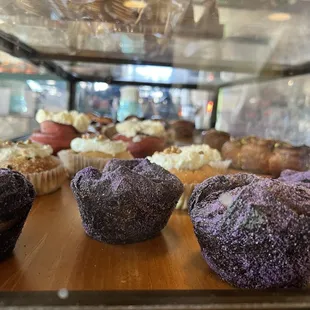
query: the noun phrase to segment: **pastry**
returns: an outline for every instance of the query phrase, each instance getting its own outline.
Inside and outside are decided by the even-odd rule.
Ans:
[[[170,123],[175,132],[175,139],[178,140],[193,138],[193,136],[195,128],[195,124],[192,122],[184,120],[178,120]]]
[[[56,157],[52,156],[53,150],[49,145],[43,145],[29,141],[15,143],[7,141],[0,143],[0,168],[5,168],[17,171],[23,174],[34,186],[36,193],[40,195],[48,194],[55,191],[60,188],[64,181],[66,180],[67,176],[66,170],[60,160]]]
[[[303,172],[296,171],[287,169],[287,170],[282,171],[280,176],[278,179],[278,180],[289,184],[293,184],[300,185],[306,187],[310,189],[310,170]]]
[[[263,178],[250,174],[235,174],[231,175],[218,176],[208,179],[196,187],[190,199],[189,206],[189,213],[194,226],[194,230],[201,247],[203,257],[209,265],[221,278],[235,286],[242,288],[262,289],[271,288],[286,288],[301,287],[307,285],[310,273],[310,190],[302,186],[290,185],[277,180]]]
[[[128,149],[132,155],[136,158],[144,158],[153,154],[157,151],[163,151],[166,146],[167,135],[165,129],[163,125],[160,121],[154,121],[148,120],[144,121],[140,121],[136,119],[125,121],[116,125],[116,129],[117,133],[113,138],[115,140],[120,140],[124,141],[128,143]]]
[[[187,208],[188,200],[196,184],[200,183],[206,179],[206,178],[225,173],[230,164],[230,161],[222,161],[220,153],[216,150],[211,148],[207,145],[191,145],[193,146],[177,147],[171,147],[161,152],[157,152],[152,156],[147,158],[152,162],[159,165],[178,177],[184,185],[184,192],[176,207],[178,209],[186,210]]]
[[[43,110],[38,110],[36,117],[37,122],[40,124],[40,130],[35,131],[30,138],[31,140],[39,143],[51,145],[53,149],[53,153],[56,154],[61,150],[70,148],[70,144],[72,140],[82,135],[80,134],[86,132],[90,123],[90,119],[85,114],[74,111],[69,112],[67,111],[58,112],[54,113]]]
[[[203,143],[209,145],[211,148],[216,149],[217,149],[220,153],[224,144],[224,143],[230,140],[230,135],[227,133],[222,131],[218,131],[214,129],[211,129],[202,133],[203,138],[202,139]]]
[[[35,196],[35,192],[32,184],[21,174],[15,171],[12,171],[8,169],[0,169],[0,260],[2,260],[12,253],[15,247],[17,240],[20,235],[29,212],[32,206]]]
[[[58,155],[64,164],[70,176],[76,175],[75,174],[84,168],[91,166],[96,168],[102,170],[108,161],[113,158],[124,159],[132,159],[133,157],[127,149],[127,145],[122,141],[112,141],[105,137],[101,135],[97,136],[88,134],[83,136],[81,138],[77,138],[71,141],[71,150],[64,150],[59,152]]]
[[[146,159],[126,160],[112,159],[105,167],[102,173],[97,169],[89,167],[77,173],[71,183],[72,190],[76,198],[82,219],[83,226],[87,235],[99,241],[115,244],[123,244],[139,242],[155,237],[165,227],[174,208],[183,191],[182,183],[173,175],[159,166],[151,163]]]

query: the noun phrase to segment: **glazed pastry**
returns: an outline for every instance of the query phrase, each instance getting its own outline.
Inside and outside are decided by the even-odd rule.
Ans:
[[[20,235],[29,212],[32,206],[35,196],[35,192],[32,184],[21,174],[15,171],[12,171],[8,169],[0,169],[0,260],[2,260],[12,253],[15,247],[17,241]]]
[[[34,141],[39,143],[51,145],[53,149],[53,153],[56,154],[61,150],[70,148],[70,144],[72,140],[82,135],[80,134],[86,132],[90,123],[90,119],[84,114],[73,111],[69,112],[65,111],[55,113],[42,110],[37,111],[36,119],[40,126],[40,130],[33,133],[30,139]]]
[[[310,189],[310,170],[303,172],[301,172],[287,169],[289,170],[283,170],[278,180],[289,184],[293,184],[300,185],[306,187]]]
[[[175,175],[180,179],[184,186],[184,192],[177,205],[177,209],[187,210],[188,200],[196,184],[200,183],[207,178],[220,174],[226,173],[227,170],[230,164],[230,161],[222,161],[220,153],[216,150],[211,148],[207,145],[191,145],[193,146],[179,147],[171,147],[161,152],[156,152],[153,156],[147,158],[153,163],[155,163],[161,166]]]
[[[182,183],[174,176],[165,170],[145,159],[129,160],[128,161],[112,159],[105,167],[102,173],[95,168],[89,167],[79,172],[71,182],[71,186],[79,207],[83,225],[86,233],[91,237],[99,241],[115,244],[122,244],[133,243],[143,241],[157,236],[166,225],[175,206],[183,191]]]
[[[133,159],[132,155],[128,152],[126,143],[122,141],[112,141],[101,135],[97,136],[91,135],[85,135],[81,138],[77,138],[71,141],[71,150],[64,150],[58,153],[59,158],[61,159],[69,173],[70,177],[76,174],[76,173],[84,168],[91,166],[96,168],[102,170],[108,161],[113,158],[124,159]]]
[[[218,131],[214,129],[211,129],[202,133],[203,137],[203,143],[209,145],[211,148],[216,149],[217,149],[220,153],[224,144],[224,143],[230,140],[230,135],[227,133],[222,131]]]
[[[140,121],[136,119],[125,121],[116,125],[116,130],[118,134],[112,139],[117,140],[121,140],[128,143],[128,149],[132,155],[136,158],[142,158],[153,155],[157,151],[163,151],[166,145],[166,140],[167,140],[165,128],[161,122],[148,120],[144,121]]]
[[[282,143],[275,144],[274,152],[269,162],[270,172],[274,177],[278,177],[281,173],[281,171],[288,169],[299,171],[304,171],[310,169],[310,148],[305,146],[301,147],[294,147],[290,145]]]
[[[38,195],[42,195],[51,193],[59,189],[67,178],[66,170],[60,160],[56,157],[52,156],[53,150],[49,145],[43,145],[29,141],[15,143],[7,141],[0,143],[0,168],[5,168],[17,171],[23,174],[34,186],[35,190]]]
[[[249,174],[236,174],[232,175],[218,176],[208,179],[196,187],[191,197],[189,205],[189,213],[194,226],[194,230],[200,244],[203,257],[209,265],[221,278],[235,286],[242,288],[264,289],[269,288],[290,288],[306,286],[309,280],[310,272],[310,191],[302,186],[289,185],[279,181],[259,177]]]

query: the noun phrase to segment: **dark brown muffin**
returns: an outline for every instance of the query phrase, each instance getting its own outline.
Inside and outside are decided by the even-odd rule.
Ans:
[[[211,129],[202,133],[203,139],[203,143],[209,145],[211,148],[216,149],[221,152],[224,143],[230,140],[230,135],[227,133],[222,131],[218,131],[214,129]]]

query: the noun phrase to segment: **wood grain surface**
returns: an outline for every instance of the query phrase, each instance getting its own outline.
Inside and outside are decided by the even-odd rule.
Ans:
[[[157,238],[137,244],[116,246],[98,242],[87,237],[83,230],[79,213],[68,182],[57,193],[37,198],[12,256],[5,261],[0,263],[0,291],[28,291],[57,290],[63,288],[71,290],[115,290],[204,289],[227,289],[232,288],[211,271],[200,255],[200,250],[187,212],[181,211],[175,211],[167,226]]]

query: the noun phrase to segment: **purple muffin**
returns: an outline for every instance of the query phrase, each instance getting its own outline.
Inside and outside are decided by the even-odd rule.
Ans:
[[[123,160],[113,159],[107,164],[102,173],[93,167],[86,168],[77,173],[71,183],[72,190],[78,203],[84,229],[89,236],[99,241],[114,244],[123,244],[139,242],[152,238],[160,233],[160,232],[166,225],[179,199],[183,192],[183,186],[179,179],[159,166],[151,163],[147,159],[135,160]]]
[[[6,169],[0,169],[0,260],[4,259],[10,254],[11,254],[21,233],[23,227],[35,197],[35,191],[32,184],[20,173]]]
[[[302,172],[291,170],[284,170],[278,179],[280,181],[290,184],[300,185],[306,187],[310,189],[310,170],[308,171]]]
[[[208,179],[196,187],[190,199],[189,206],[189,212],[204,258],[212,269],[223,279],[236,287],[261,289],[266,288],[286,288],[301,287],[307,285],[310,273],[310,190],[302,186],[291,185],[275,180],[265,179],[249,174],[237,174],[235,175],[218,176]]]

